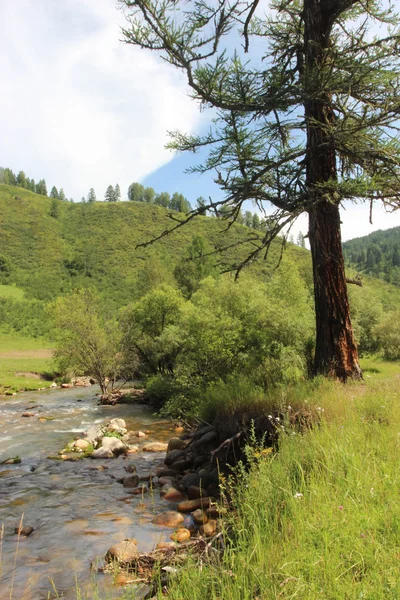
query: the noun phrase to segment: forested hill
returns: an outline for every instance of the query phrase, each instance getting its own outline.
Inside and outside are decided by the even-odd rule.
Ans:
[[[362,273],[366,273],[385,280],[400,287],[400,227],[396,227],[388,230],[378,230],[366,236],[348,241],[343,244],[344,255],[347,264]]]
[[[234,225],[227,230],[227,221],[213,217],[198,217],[175,233],[146,248],[136,248],[139,243],[150,240],[174,224],[169,215],[169,210],[158,205],[135,202],[112,202],[73,203],[59,201],[55,211],[54,199],[39,195],[25,189],[0,184],[0,283],[14,283],[25,291],[26,297],[49,301],[73,288],[88,284],[93,285],[120,305],[130,301],[156,282],[169,282],[173,277],[174,268],[186,259],[193,240],[200,237],[204,240],[207,253],[223,248],[227,250],[212,257],[216,269],[223,270],[234,264],[239,264],[254,246],[244,240],[260,234],[243,225]],[[282,243],[277,240],[272,246],[267,262],[259,261],[249,268],[262,277],[278,264]],[[309,252],[291,244],[284,256],[294,259],[305,273],[309,270]]]

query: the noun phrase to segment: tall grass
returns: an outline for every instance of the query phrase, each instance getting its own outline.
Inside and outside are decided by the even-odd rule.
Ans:
[[[233,534],[233,543],[226,551],[222,565],[188,565],[173,582],[168,597],[172,600],[186,600],[190,589],[190,600],[255,600],[290,599],[313,600],[320,597],[326,600],[361,599],[382,600],[400,598],[399,558],[400,536],[399,500],[400,494],[400,395],[396,378],[387,379],[379,375],[383,365],[377,365],[378,374],[371,375],[366,386],[322,384],[304,396],[304,386],[300,392],[303,402],[321,414],[319,425],[301,435],[289,430],[282,434],[279,451],[261,458],[254,458],[252,467],[234,493],[234,506],[226,525]]]

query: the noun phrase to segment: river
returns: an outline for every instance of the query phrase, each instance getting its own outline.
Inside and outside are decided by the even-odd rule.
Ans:
[[[113,586],[112,576],[96,574],[91,569],[91,564],[97,565],[111,545],[128,537],[137,539],[139,551],[152,550],[157,542],[168,538],[171,531],[154,526],[151,521],[155,513],[172,508],[155,491],[139,496],[132,496],[115,480],[127,474],[125,468],[130,462],[135,464],[139,475],[147,473],[163,461],[164,454],[140,452],[125,458],[103,460],[83,459],[76,462],[51,460],[47,457],[56,454],[71,440],[92,425],[117,417],[125,419],[128,430],[148,431],[145,441],[165,441],[173,435],[172,423],[155,419],[149,410],[138,405],[99,406],[95,397],[96,387],[26,393],[11,399],[0,399],[0,461],[19,455],[23,461],[18,465],[0,465],[0,525],[3,529],[1,547],[0,600],[42,600],[52,598],[77,599],[76,582],[79,586],[82,599],[119,598],[121,591]],[[34,526],[34,532],[28,537],[19,539],[14,530],[22,520],[24,525]],[[21,417],[25,411],[33,412],[36,416],[28,418]],[[40,417],[52,417],[53,420],[39,421]]]

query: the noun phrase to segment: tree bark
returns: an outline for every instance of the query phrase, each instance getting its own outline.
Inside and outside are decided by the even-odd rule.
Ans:
[[[316,344],[314,368],[315,374],[327,375],[345,381],[350,378],[361,378],[362,374],[358,361],[358,355],[351,323],[341,240],[339,201],[335,196],[334,185],[337,180],[336,154],[330,133],[335,118],[330,94],[325,91],[325,78],[329,65],[329,38],[332,21],[332,15],[327,0],[304,0],[305,80],[306,95],[304,104],[307,132],[307,172],[306,183],[308,194],[309,234],[313,267],[316,320]]]

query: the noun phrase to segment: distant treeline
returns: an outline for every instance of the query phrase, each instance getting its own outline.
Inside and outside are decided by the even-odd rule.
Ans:
[[[400,227],[396,227],[388,230],[381,230],[374,232],[367,236],[361,238],[357,238],[344,243],[343,248],[346,263],[361,272],[366,273],[385,280],[396,285],[400,285]]]

